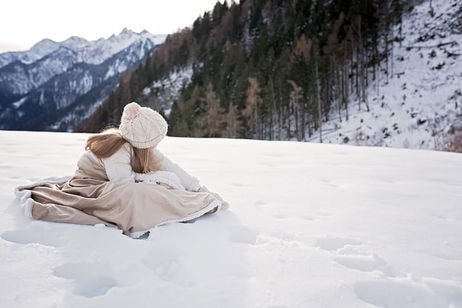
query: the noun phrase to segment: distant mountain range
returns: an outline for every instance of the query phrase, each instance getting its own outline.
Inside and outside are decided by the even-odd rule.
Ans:
[[[138,33],[125,28],[117,35],[113,35],[106,39],[102,38],[94,41],[89,41],[81,37],[73,36],[61,42],[56,42],[45,38],[33,46],[30,50],[19,52],[8,52],[0,54],[0,129],[39,130],[51,130],[70,131],[74,129],[75,125],[86,119],[98,107],[102,100],[117,87],[120,74],[135,67],[152,51],[165,40],[166,35],[154,35],[145,30]]]

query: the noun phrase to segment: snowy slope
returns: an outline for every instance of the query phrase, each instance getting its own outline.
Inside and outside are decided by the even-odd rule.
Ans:
[[[190,83],[193,72],[193,67],[190,65],[184,67],[172,69],[166,77],[160,80],[156,80],[142,90],[137,100],[137,101],[146,106],[149,106],[156,110],[160,110],[168,117],[170,114],[173,103],[179,99],[180,91]]]
[[[364,105],[359,106],[357,101],[350,101],[350,119],[345,122],[345,114],[342,110],[342,122],[340,122],[337,112],[333,113],[329,122],[323,125],[324,134],[322,142],[395,147],[447,150],[447,142],[454,130],[462,130],[462,2],[457,0],[433,0],[423,2],[404,14],[402,28],[403,42],[395,42],[392,54],[393,64],[389,63],[388,70],[382,62],[382,72],[388,71],[388,76],[382,73],[379,84],[371,81],[368,96],[371,111],[367,113]],[[310,141],[319,142],[319,133],[315,133]],[[399,36],[399,25],[394,28],[395,37]],[[429,14],[431,2],[435,15]]]
[[[44,177],[69,175],[73,173],[87,134],[0,131],[0,286],[0,307],[323,307],[454,308],[462,306],[462,155],[448,152],[294,142],[167,137],[158,148],[230,203],[230,211],[198,219],[193,223],[173,224],[153,229],[148,240],[133,240],[110,228],[51,223],[26,219],[14,199],[13,188]]]

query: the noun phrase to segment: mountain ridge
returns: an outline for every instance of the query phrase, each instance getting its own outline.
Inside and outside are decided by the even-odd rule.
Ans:
[[[0,68],[13,61],[18,60],[26,64],[31,63],[38,60],[47,54],[58,48],[60,46],[64,46],[73,50],[88,46],[93,44],[110,41],[122,34],[136,35],[140,37],[149,37],[157,44],[161,44],[167,35],[165,34],[151,34],[146,29],[138,33],[124,27],[119,34],[113,34],[106,38],[102,37],[94,40],[88,40],[79,36],[73,35],[62,41],[57,41],[47,38],[42,39],[33,45],[28,50],[20,51],[9,51],[0,53]]]
[[[18,59],[0,68],[0,128],[5,129],[56,130],[70,130],[85,118],[78,117],[83,114],[76,111],[75,115],[71,115],[73,111],[66,107],[73,106],[79,110],[84,106],[88,107],[99,103],[117,84],[117,78],[123,72],[134,67],[163,40],[164,35],[155,35],[145,31],[137,33],[125,28],[117,36],[113,35],[107,39],[100,39],[90,42],[75,35],[59,43],[44,38],[33,47],[50,52],[32,63],[25,63]],[[69,111],[65,116],[75,122],[61,120],[56,117],[64,108]],[[92,97],[92,101],[85,101],[82,97]],[[98,95],[95,91],[97,87],[102,90]],[[75,101],[81,102],[82,106],[76,106]],[[91,89],[93,94],[85,96]]]

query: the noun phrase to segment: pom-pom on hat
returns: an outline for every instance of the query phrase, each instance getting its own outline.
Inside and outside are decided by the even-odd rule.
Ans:
[[[142,107],[135,102],[133,102],[126,105],[124,108],[119,129],[123,138],[125,139],[134,147],[142,149],[157,145],[166,135],[168,130],[168,125],[164,118],[156,111],[147,107]]]

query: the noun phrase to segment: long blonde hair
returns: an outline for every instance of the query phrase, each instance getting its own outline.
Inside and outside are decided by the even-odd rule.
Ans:
[[[106,158],[111,156],[117,152],[128,141],[123,138],[118,128],[109,128],[98,134],[90,136],[87,140],[85,147],[86,150],[91,150],[98,158]],[[134,154],[131,158],[131,166],[134,171],[138,173],[144,173],[159,170],[159,162],[152,151],[148,149],[142,149],[133,147],[130,145],[134,151]]]

